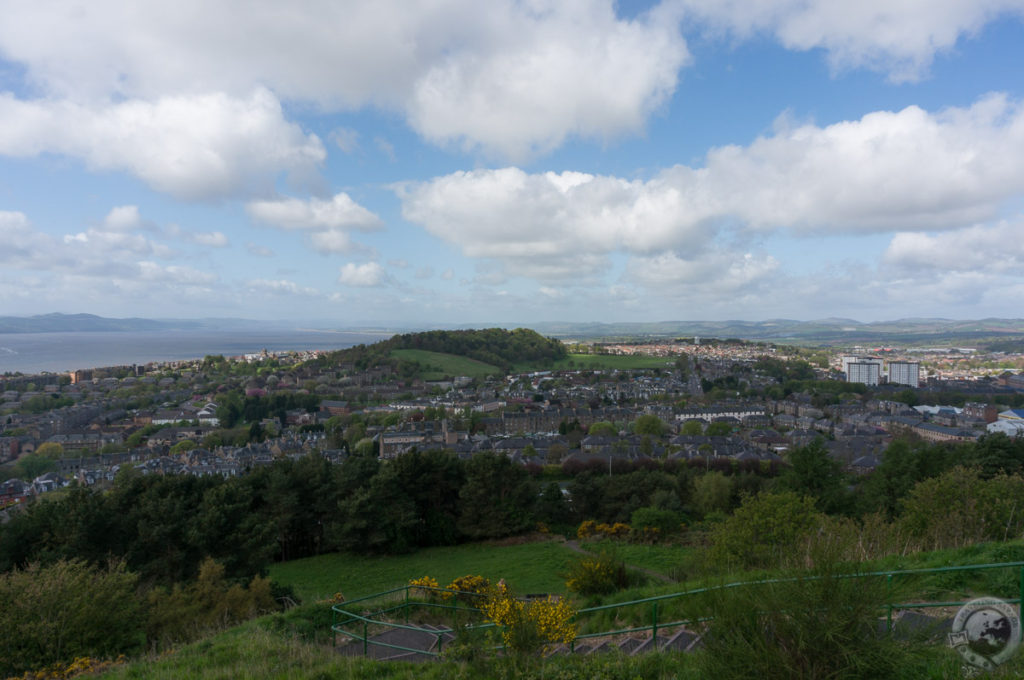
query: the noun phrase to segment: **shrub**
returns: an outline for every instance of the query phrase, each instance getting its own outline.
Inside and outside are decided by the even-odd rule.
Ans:
[[[545,599],[524,602],[515,597],[503,582],[492,590],[482,606],[487,619],[502,628],[502,641],[506,648],[521,654],[536,652],[548,644],[555,643],[570,644],[576,635],[577,626],[573,619],[576,613],[566,600],[549,596]]]
[[[877,634],[878,617],[886,597],[886,584],[883,578],[845,578],[824,559],[826,567],[793,579],[713,590],[702,597],[694,597],[688,617],[713,615],[704,636],[705,652],[697,657],[702,677],[729,678],[794,679],[829,678],[837,680],[861,678],[923,677],[921,645],[904,645],[889,637]]]
[[[566,577],[566,587],[571,591],[585,596],[607,594],[628,586],[628,575],[623,562],[607,552],[602,552],[595,556],[582,557],[571,564]]]
[[[444,593],[444,599],[449,599],[454,596],[461,601],[472,603],[488,595],[490,590],[490,583],[488,579],[478,575],[465,575],[455,579],[446,587],[446,591],[452,591]]]
[[[139,651],[146,643],[140,627],[141,609],[135,596],[136,576],[125,569],[122,562],[100,569],[77,560],[58,562],[46,568],[36,564],[0,576],[0,677],[59,662],[68,662],[77,657],[107,657]]]
[[[433,598],[437,595],[438,583],[435,579],[429,576],[425,576],[420,578],[410,580],[408,585],[413,586],[413,593],[417,595],[429,598]]]

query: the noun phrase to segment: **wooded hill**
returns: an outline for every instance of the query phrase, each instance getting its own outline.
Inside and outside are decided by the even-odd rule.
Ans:
[[[402,334],[371,345],[361,345],[329,354],[320,360],[330,365],[352,363],[361,371],[375,366],[390,365],[403,375],[415,373],[415,366],[402,365],[411,363],[391,356],[392,351],[407,349],[422,350],[466,357],[498,367],[504,372],[509,372],[516,364],[528,364],[543,367],[568,356],[568,351],[560,341],[545,337],[532,330],[520,328],[510,331],[498,328],[475,330],[436,330],[418,333]]]

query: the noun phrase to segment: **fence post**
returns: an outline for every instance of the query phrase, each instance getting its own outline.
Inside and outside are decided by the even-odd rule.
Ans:
[[[332,647],[337,647],[337,643],[336,639],[337,633],[336,628],[337,612],[334,605],[332,605],[332,622],[331,626],[332,634]],[[1022,574],[1024,574],[1024,570],[1022,570]]]
[[[1021,613],[1024,612],[1024,567],[1020,567],[1019,584],[1019,596],[1020,598],[1018,606],[1018,619],[1020,619]],[[1024,626],[1022,626],[1020,636],[1023,641],[1024,639]]]
[[[656,601],[652,603],[652,644],[656,651],[657,647],[658,615],[658,603]]]
[[[404,612],[404,616],[405,624],[408,625],[409,621],[409,609],[410,605],[409,592],[409,586],[406,586],[405,591]]]
[[[364,618],[363,623],[363,643],[364,651],[363,649],[364,656],[368,656],[368,623]]]
[[[893,608],[891,588],[893,573],[888,573],[886,581],[886,590],[887,612],[887,632],[892,633],[892,620]]]

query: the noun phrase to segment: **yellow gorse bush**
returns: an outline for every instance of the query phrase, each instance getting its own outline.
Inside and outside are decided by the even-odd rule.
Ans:
[[[558,643],[569,644],[575,639],[578,627],[574,620],[576,613],[567,601],[550,596],[543,600],[524,602],[514,597],[504,583],[499,583],[482,606],[486,618],[501,627],[502,641],[507,649],[523,653],[536,651],[547,644]]]
[[[488,594],[490,587],[490,581],[482,576],[476,575],[466,575],[454,579],[446,588],[447,591],[456,591],[443,593],[444,599],[450,599],[453,595],[460,594],[469,594],[470,597],[475,596],[483,596]]]
[[[414,587],[414,593],[428,597],[436,596],[439,585],[435,578],[428,576],[409,580],[409,585]]]

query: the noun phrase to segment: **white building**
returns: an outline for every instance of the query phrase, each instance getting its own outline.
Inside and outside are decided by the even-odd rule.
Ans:
[[[881,371],[882,367],[881,363],[867,362],[851,362],[847,368],[847,382],[854,383],[861,383],[874,386],[879,385],[881,380]]]
[[[920,366],[918,362],[902,361],[893,361],[888,363],[888,383],[894,384],[906,385],[915,388],[919,387]]]
[[[854,383],[861,383],[869,385],[880,385],[883,366],[883,361],[880,357],[857,356],[842,356],[843,371],[846,377],[847,382]]]

